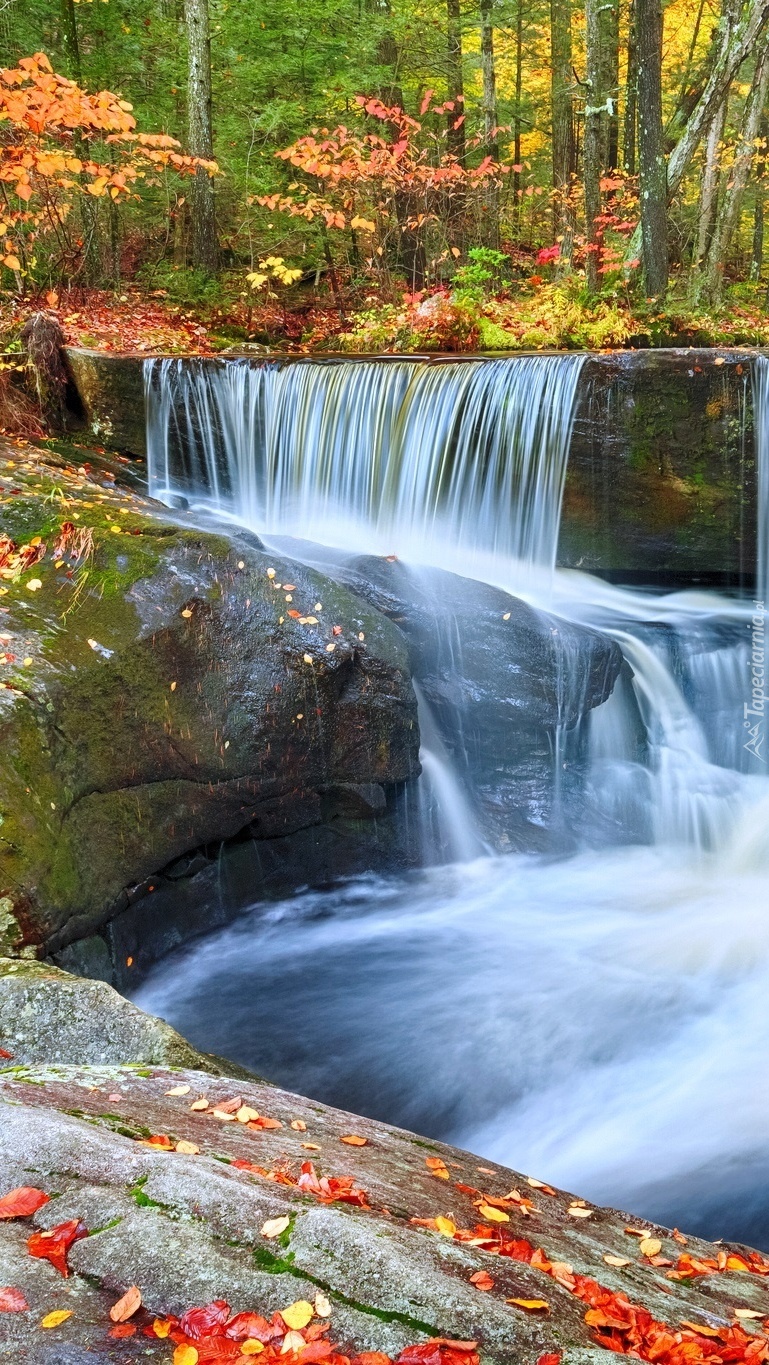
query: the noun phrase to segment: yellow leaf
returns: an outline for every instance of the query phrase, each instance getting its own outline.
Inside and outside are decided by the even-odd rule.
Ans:
[[[568,1210],[568,1214],[573,1217],[580,1218],[588,1218],[592,1216],[592,1210],[579,1205],[571,1205]]]
[[[545,1311],[544,1312],[550,1311],[548,1302],[540,1299],[533,1299],[511,1298],[505,1301],[509,1303],[531,1312]]]
[[[356,216],[351,221],[350,226],[354,229],[359,229],[370,232],[374,232],[376,224],[372,221]]]
[[[246,1356],[253,1355],[257,1355],[263,1352],[265,1348],[263,1344],[255,1339],[247,1339],[241,1343],[241,1354]]]
[[[625,1258],[617,1255],[607,1254],[602,1257],[606,1263],[612,1266],[623,1267],[632,1263],[628,1258]]]
[[[687,1320],[681,1320],[680,1327],[688,1328],[697,1332],[702,1335],[709,1337],[717,1337],[721,1335],[719,1330],[706,1325],[700,1324]]]
[[[639,1244],[639,1249],[642,1254],[649,1257],[658,1255],[662,1248],[661,1242],[655,1238],[643,1238]]]
[[[753,1310],[742,1308],[738,1308],[734,1310],[734,1317],[741,1319],[760,1319],[768,1315],[767,1314]]]
[[[41,1321],[40,1326],[47,1329],[54,1328],[58,1326],[71,1317],[73,1310],[55,1310],[46,1315]]]
[[[190,1085],[181,1085],[171,1089],[165,1093],[165,1097],[173,1097],[185,1095],[189,1093],[191,1088]]]
[[[13,254],[8,254],[3,258],[3,262],[10,270],[19,271],[21,268],[21,263],[18,257]]]
[[[456,1224],[449,1218],[438,1216],[435,1220],[436,1228],[442,1235],[452,1237],[456,1230]]]
[[[258,1111],[251,1107],[243,1104],[236,1112],[235,1117],[237,1121],[244,1124],[258,1119],[259,1115]]]
[[[510,1218],[507,1213],[490,1205],[482,1203],[478,1207],[479,1213],[488,1221],[502,1223],[509,1222]]]
[[[191,1111],[203,1111],[209,1108],[209,1100],[202,1098],[193,1102],[190,1107]]]
[[[196,1348],[189,1345],[181,1344],[176,1347],[173,1357],[173,1365],[197,1365],[198,1357],[198,1352]]]
[[[313,1305],[305,1300],[300,1300],[289,1305],[286,1309],[280,1310],[281,1316],[286,1324],[291,1329],[300,1331],[309,1324],[314,1314]]]
[[[187,1140],[181,1140],[177,1142],[175,1149],[177,1153],[193,1155],[199,1154],[200,1150],[199,1146],[192,1142]]]
[[[289,1216],[282,1216],[265,1221],[261,1229],[261,1235],[269,1239],[275,1238],[288,1228],[290,1221]]]
[[[162,1339],[168,1337],[171,1329],[171,1322],[167,1320],[154,1319],[152,1326],[153,1333],[156,1337]]]
[[[182,617],[186,619],[192,618],[193,612],[189,609],[184,609],[181,613]]]

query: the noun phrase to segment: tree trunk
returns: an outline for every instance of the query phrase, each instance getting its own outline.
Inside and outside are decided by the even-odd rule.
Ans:
[[[746,101],[742,125],[733,163],[730,169],[729,182],[722,198],[703,271],[703,297],[709,302],[717,302],[722,293],[724,270],[728,249],[738,222],[769,88],[769,45],[763,43],[759,51],[750,92]]]
[[[573,120],[571,6],[570,0],[551,0],[550,7],[552,144],[552,180],[554,192],[554,235],[565,234],[570,226],[567,199],[571,178],[574,171],[574,124]]]
[[[638,55],[638,125],[642,251],[645,286],[648,295],[659,298],[665,296],[668,280],[667,206],[667,180],[664,148],[662,110],[662,10],[660,0],[636,0],[636,24]]]
[[[98,284],[101,273],[99,242],[97,226],[98,218],[98,204],[84,191],[79,198],[79,213],[83,241],[82,270],[85,283],[93,285]],[[60,9],[62,39],[68,76],[80,86],[84,81],[74,0],[61,0]],[[88,140],[79,130],[74,130],[73,143],[80,160],[89,159]],[[85,185],[85,177],[81,174],[79,178],[81,185]]]
[[[759,182],[756,187],[756,195],[754,209],[754,222],[751,257],[750,278],[752,282],[757,283],[761,278],[763,263],[764,226],[764,203],[763,182]]]
[[[189,151],[192,155],[213,161],[211,49],[208,0],[184,0],[184,13],[188,47],[188,72],[187,105]],[[195,175],[191,197],[192,265],[214,272],[218,265],[218,250],[213,182],[205,171],[199,170]]]
[[[706,139],[705,155],[700,197],[697,248],[694,266],[699,269],[708,252],[716,221],[720,175],[720,163],[727,112],[728,101],[726,97],[716,112]]]
[[[668,160],[667,173],[667,187],[668,203],[675,196],[700,142],[746,58],[765,41],[764,31],[769,17],[769,0],[750,0],[743,19],[734,26],[722,18],[720,44],[704,90],[690,117],[683,134]],[[627,258],[631,259],[638,254],[641,242],[640,227],[633,235],[628,245]]]
[[[454,110],[448,111],[447,128],[447,144],[449,152],[464,165],[466,153],[466,139],[464,117],[463,51],[460,0],[447,0],[447,79],[449,100],[454,103]]]
[[[636,11],[635,0],[630,0],[627,55],[627,76],[624,121],[623,160],[624,169],[630,175],[636,175],[636,157],[638,97],[638,58],[636,28]]]
[[[481,42],[481,54],[483,95],[484,152],[496,162],[499,160],[498,126],[493,23],[493,0],[480,0]],[[486,195],[487,229],[486,236],[490,244],[497,249],[499,242],[499,196],[496,184],[489,186]]]
[[[523,0],[517,0],[515,40],[515,93],[513,127],[513,161],[516,166],[521,164],[521,116],[522,94],[523,44]],[[520,172],[513,171],[513,192],[517,227],[520,229],[522,202]]]
[[[602,0],[599,10],[600,36],[600,55],[601,71],[600,84],[606,106],[601,122],[601,155],[602,169],[616,169],[618,162],[619,138],[618,100],[619,88],[619,0]]]
[[[597,292],[599,277],[600,230],[596,221],[601,211],[601,197],[600,184],[602,165],[602,120],[606,110],[606,96],[601,83],[604,69],[601,59],[601,0],[586,0],[587,91],[584,115],[584,140],[583,165],[586,232],[587,246],[586,275],[590,292]]]

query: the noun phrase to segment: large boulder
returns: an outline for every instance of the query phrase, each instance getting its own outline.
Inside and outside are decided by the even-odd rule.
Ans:
[[[582,727],[587,715],[610,696],[624,663],[618,644],[602,633],[537,610],[499,588],[441,570],[409,567],[392,558],[362,557],[342,571],[342,580],[397,624],[408,640],[411,671],[436,719],[447,749],[482,808],[484,829],[503,847],[544,848],[554,835],[560,844],[582,821]]]
[[[151,897],[215,863],[221,843],[237,836],[265,857],[250,856],[247,879],[253,900],[274,875],[285,887],[357,865],[370,866],[377,837],[388,855],[387,815],[402,784],[419,772],[416,709],[405,643],[397,627],[351,592],[319,573],[264,552],[255,536],[198,530],[84,465],[79,471],[52,454],[7,448],[0,459],[0,615],[0,933],[7,951],[34,944],[45,954],[66,952],[75,941],[90,940],[92,953],[80,966],[91,971],[105,948],[93,939],[106,924],[141,901],[140,930],[119,940],[127,959],[171,946],[159,935],[165,915]],[[176,938],[209,926],[210,916],[179,926]]]
[[[410,1358],[450,1365],[536,1365],[541,1356],[560,1352],[561,1365],[603,1365],[602,1333],[648,1360],[668,1328],[692,1353],[696,1342],[731,1350],[753,1330],[765,1312],[765,1261],[755,1253],[727,1259],[728,1250],[587,1202],[460,1150],[240,1077],[213,1076],[200,1070],[96,1064],[21,1064],[12,1058],[0,1073],[0,1195],[30,1185],[51,1198],[30,1218],[0,1219],[0,1255],[4,1284],[24,1297],[19,1312],[0,1312],[0,1356],[33,1365],[152,1360],[168,1364],[179,1336],[167,1317],[214,1300],[268,1318],[298,1301],[314,1308],[314,1332],[329,1322],[329,1336],[348,1359],[368,1350],[384,1365],[410,1344],[436,1339],[478,1343],[455,1357],[434,1347]],[[72,1220],[84,1225],[68,1254],[69,1277],[27,1252],[27,1238]],[[142,1297],[127,1336],[114,1329],[108,1310],[134,1285]],[[206,1360],[241,1359],[239,1346],[226,1337],[221,1355],[194,1336],[187,1342]],[[109,1002],[103,1001],[99,1013],[106,1030],[114,1028]],[[40,1326],[55,1310],[66,1310],[62,1322]],[[680,1274],[682,1255],[700,1269]],[[278,1352],[288,1325],[277,1319]],[[92,1040],[85,1038],[81,1056],[92,1056]]]

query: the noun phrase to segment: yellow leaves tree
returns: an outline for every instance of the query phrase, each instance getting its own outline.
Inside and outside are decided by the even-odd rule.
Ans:
[[[130,103],[107,90],[91,94],[72,81],[56,73],[44,53],[22,59],[17,67],[0,69],[0,261],[5,268],[16,273],[19,284],[35,268],[34,245],[39,238],[49,238],[57,247],[61,269],[72,269],[82,244],[71,238],[66,225],[78,196],[124,201],[139,197],[142,186],[165,170],[188,176],[201,170],[212,176],[217,170],[216,163],[184,155],[178,142],[167,135],[138,132]]]

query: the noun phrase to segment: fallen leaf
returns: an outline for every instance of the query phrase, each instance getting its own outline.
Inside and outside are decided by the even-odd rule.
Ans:
[[[200,1153],[200,1147],[196,1144],[190,1141],[182,1139],[176,1143],[175,1150],[181,1154],[196,1155]]]
[[[611,1266],[623,1267],[633,1263],[629,1259],[617,1255],[605,1254],[603,1257],[604,1261]]]
[[[549,1302],[539,1299],[508,1298],[506,1302],[514,1305],[531,1312],[549,1312]]]
[[[258,1111],[247,1105],[243,1105],[235,1112],[235,1117],[238,1122],[245,1124],[258,1119],[259,1115]]]
[[[486,1221],[501,1223],[510,1222],[510,1216],[502,1210],[485,1203],[478,1204],[479,1211]]]
[[[560,1352],[556,1353],[547,1353],[537,1358],[536,1365],[560,1365],[562,1357]]]
[[[224,1111],[219,1108],[215,1108],[211,1111],[213,1117],[221,1121],[227,1122],[232,1121],[236,1121],[236,1117],[234,1113]]]
[[[191,1089],[191,1085],[181,1085],[171,1089],[165,1093],[165,1097],[172,1097],[187,1095]]]
[[[190,1106],[191,1111],[201,1112],[209,1108],[209,1102],[206,1098],[201,1098],[192,1103]]]
[[[218,1328],[223,1327],[230,1317],[230,1305],[224,1300],[214,1300],[208,1304],[191,1308],[186,1311],[179,1320],[179,1329],[185,1336],[190,1337],[194,1340],[199,1340],[211,1334]]]
[[[314,1302],[314,1311],[317,1316],[322,1318],[331,1316],[332,1307],[330,1302],[326,1296],[319,1290],[316,1294]]]
[[[680,1322],[681,1327],[687,1328],[707,1337],[720,1337],[720,1330],[706,1325],[696,1323],[686,1320]]]
[[[27,1310],[29,1306],[21,1291],[13,1287],[0,1288],[0,1312],[19,1312]]]
[[[578,1218],[588,1218],[592,1216],[592,1210],[579,1205],[571,1205],[567,1211],[570,1216]]]
[[[527,1177],[527,1182],[531,1188],[539,1190],[548,1195],[555,1196],[556,1192],[551,1186],[533,1177]]]
[[[112,1338],[122,1339],[134,1336],[137,1331],[137,1325],[126,1322],[113,1326],[108,1332],[108,1336]]]
[[[50,1196],[37,1188],[24,1186],[13,1189],[0,1198],[0,1219],[7,1219],[30,1216],[50,1200]]]
[[[290,1216],[280,1216],[266,1221],[261,1228],[261,1235],[268,1239],[272,1239],[279,1236],[290,1224]]]
[[[714,359],[714,366],[723,366],[725,363],[725,358],[720,356],[719,356]]]
[[[299,1332],[310,1323],[314,1314],[313,1305],[305,1300],[298,1300],[279,1312],[288,1327]],[[306,1344],[302,1340],[302,1345]]]
[[[40,1326],[46,1329],[54,1328],[58,1326],[68,1319],[73,1315],[73,1310],[62,1309],[53,1311],[46,1315],[41,1321]]]
[[[629,1227],[625,1227],[624,1230],[625,1234],[635,1236],[644,1239],[648,1238],[649,1234],[648,1230]]]
[[[434,1221],[437,1229],[442,1235],[452,1237],[457,1230],[456,1225],[451,1219],[445,1217],[437,1216]]]
[[[321,1146],[317,1144],[309,1142],[303,1142],[301,1145],[303,1149],[315,1151],[321,1151]]]
[[[643,1238],[639,1244],[639,1250],[645,1256],[650,1257],[657,1256],[660,1252],[662,1248],[661,1242],[655,1238]]]
[[[484,1270],[479,1270],[470,1276],[470,1282],[481,1292],[489,1292],[494,1286],[494,1281],[490,1275]]]
[[[38,591],[42,586],[42,582],[39,578],[35,578],[28,581],[26,585],[27,589],[32,592]]]
[[[69,1268],[67,1262],[67,1253],[73,1243],[88,1235],[88,1230],[83,1223],[75,1219],[63,1223],[49,1230],[33,1234],[27,1241],[28,1252],[33,1258],[46,1259],[66,1278],[69,1274]]]
[[[303,1132],[307,1132],[307,1125],[305,1121],[297,1119],[291,1121],[290,1125],[293,1130]]]
[[[109,1310],[110,1319],[115,1323],[125,1323],[141,1307],[142,1301],[141,1292],[137,1286],[133,1285],[126,1292]]]
[[[260,1354],[265,1350],[265,1346],[255,1338],[250,1338],[242,1342],[240,1348],[241,1354],[247,1356]]]
[[[144,1145],[149,1145],[160,1150],[164,1150],[168,1151],[173,1150],[174,1144],[168,1135],[164,1134],[155,1134],[144,1140]]]
[[[160,1339],[167,1338],[170,1333],[171,1327],[170,1321],[166,1320],[154,1319],[152,1326],[152,1330],[155,1336]]]
[[[281,1347],[281,1355],[296,1352],[303,1351],[306,1345],[305,1339],[299,1330],[291,1330],[286,1334]]]
[[[198,1352],[196,1348],[190,1345],[181,1344],[176,1347],[173,1357],[173,1365],[197,1365],[198,1357]]]
[[[760,1319],[768,1315],[767,1313],[743,1308],[738,1308],[734,1310],[734,1316],[739,1319]]]
[[[353,1134],[340,1136],[340,1141],[348,1145],[360,1147],[368,1144],[368,1138]]]
[[[439,1178],[447,1180],[450,1179],[450,1173],[445,1163],[441,1158],[435,1157],[429,1157],[425,1159],[425,1163],[431,1174]]]

